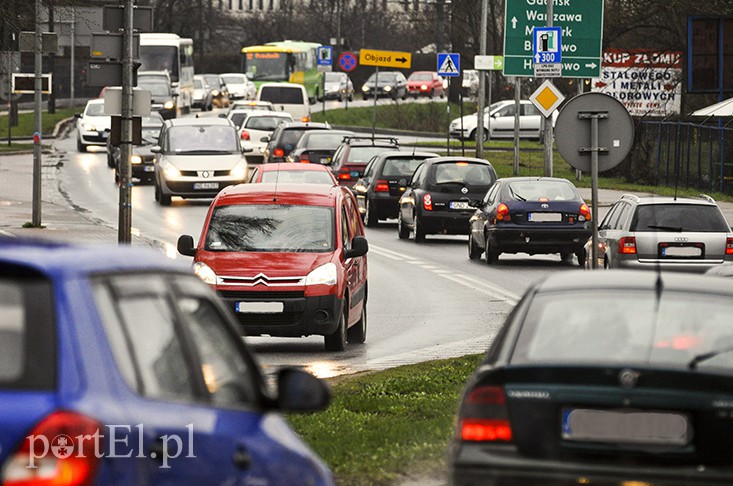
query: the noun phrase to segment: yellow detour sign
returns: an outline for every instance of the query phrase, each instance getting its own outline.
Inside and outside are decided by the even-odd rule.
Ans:
[[[401,68],[408,69],[411,67],[411,53],[395,51],[383,51],[377,50],[363,49],[360,51],[359,64],[363,65]]]

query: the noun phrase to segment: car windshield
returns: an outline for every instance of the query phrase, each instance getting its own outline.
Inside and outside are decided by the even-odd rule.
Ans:
[[[239,76],[231,75],[223,75],[221,76],[226,84],[244,84],[246,83],[245,79],[246,79],[244,75]]]
[[[521,201],[551,201],[555,200],[560,201],[575,200],[579,200],[580,196],[574,186],[567,182],[562,181],[538,180],[530,180],[526,181],[514,181],[507,184],[507,197],[513,199]]]
[[[264,101],[269,101],[278,104],[301,104],[305,103],[303,91],[300,87],[274,86],[263,86],[260,91],[259,98]]]
[[[272,170],[263,172],[261,182],[296,183],[323,184],[334,185],[333,177],[326,171],[298,170]]]
[[[650,204],[639,206],[631,226],[631,231],[644,232],[673,231],[722,232],[729,232],[730,229],[723,215],[717,206],[688,204]]]
[[[206,83],[212,87],[217,88],[217,90],[220,86],[220,82],[218,76],[204,76],[204,79]]]
[[[270,252],[326,252],[333,251],[335,246],[334,221],[334,211],[331,207],[269,204],[240,204],[215,207],[205,239],[205,250],[212,251],[242,252],[247,251]]]
[[[300,139],[299,145],[309,149],[324,149],[335,150],[346,136],[350,136],[352,134],[340,132],[333,132],[326,130],[321,131],[312,131],[312,132]]]
[[[491,172],[488,165],[461,161],[455,162],[446,162],[435,164],[434,168],[433,183],[437,185],[454,183],[478,186],[490,186],[493,181]]]
[[[89,103],[86,108],[85,112],[85,116],[105,116],[104,111],[104,103]]]
[[[277,116],[251,116],[246,121],[244,127],[250,129],[268,131],[273,132],[280,124],[293,120],[288,118]]]
[[[168,129],[170,150],[176,153],[197,152],[199,151],[232,153],[240,151],[236,130],[230,126],[175,126]]]
[[[404,158],[400,157],[400,158],[387,159],[384,164],[383,173],[382,175],[386,177],[391,177],[395,176],[400,177],[411,177],[414,172],[417,168],[426,158]]]
[[[395,150],[396,146],[368,146],[360,147],[352,147],[349,153],[347,163],[357,163],[366,164],[374,156],[388,150]]]
[[[511,364],[546,363],[610,363],[663,365],[673,367],[687,367],[695,356],[733,346],[733,328],[730,324],[730,317],[733,313],[733,301],[726,297],[690,292],[667,291],[657,300],[654,291],[594,289],[568,292],[549,292],[538,295],[532,300],[511,359]],[[733,368],[733,351],[699,362],[698,368],[724,368],[728,374]]]
[[[414,81],[430,81],[433,79],[431,74],[429,73],[413,73],[409,78],[409,80]]]
[[[396,74],[387,72],[388,73],[379,73],[378,75],[380,83],[381,82],[391,82],[396,80]],[[368,79],[367,83],[374,83],[377,76],[376,74],[372,74]]]
[[[171,96],[170,88],[168,84],[163,82],[157,82],[153,81],[151,82],[139,82],[137,87],[141,89],[148,90],[150,91],[152,96],[156,96],[160,97],[165,96]]]
[[[325,81],[328,82],[339,82],[341,78],[340,73],[334,72],[326,72],[325,75]]]

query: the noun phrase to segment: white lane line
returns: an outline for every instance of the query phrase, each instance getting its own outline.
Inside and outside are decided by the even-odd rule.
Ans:
[[[376,250],[375,252],[381,255],[386,256],[389,258],[400,260],[409,261],[411,262],[417,260],[416,258],[381,247],[374,245],[370,244],[369,247],[370,251]]]
[[[460,275],[466,280],[493,290],[504,295],[513,300],[518,302],[522,297],[504,288],[484,280],[480,280],[470,276],[464,275]]]
[[[511,306],[517,305],[518,300],[507,295],[503,292],[490,287],[486,288],[479,283],[468,281],[464,275],[458,274],[454,275],[442,274],[440,276],[476,291],[484,294],[500,301],[504,301]]]

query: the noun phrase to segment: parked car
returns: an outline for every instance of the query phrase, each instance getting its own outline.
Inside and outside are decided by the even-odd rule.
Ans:
[[[289,427],[279,412],[303,412],[324,409],[330,400],[327,384],[298,368],[278,370],[275,387],[271,391],[250,348],[240,337],[232,313],[185,265],[172,261],[154,249],[124,246],[78,245],[0,238],[0,334],[0,409],[0,459],[2,484],[224,484],[233,480],[277,484],[334,484],[328,468]]]
[[[337,99],[343,102],[344,100],[353,101],[355,91],[353,83],[346,73],[334,71],[332,72],[326,72],[324,82],[324,95],[325,99]]]
[[[151,149],[158,144],[159,137],[164,121],[160,114],[152,111],[148,117],[142,117],[141,124],[142,127],[141,134],[142,145],[133,145],[130,161],[131,165],[131,175],[142,183],[153,183],[155,179],[154,172],[155,168],[154,161],[154,155]],[[120,147],[108,144],[108,152],[112,159],[112,166],[114,169],[114,181],[119,182],[121,151]]]
[[[290,113],[294,119],[303,122],[308,122],[310,119],[310,100],[305,86],[301,84],[291,83],[262,83],[259,88],[255,99],[258,101],[269,101],[277,110]]]
[[[201,75],[210,87],[212,96],[213,104],[219,108],[225,108],[230,105],[229,92],[228,88],[222,77],[217,74],[203,74]]]
[[[362,95],[364,100],[374,97],[389,97],[396,101],[399,97],[403,100],[407,98],[407,81],[404,75],[398,71],[385,71],[372,74],[367,80],[362,87]]]
[[[257,89],[254,82],[242,73],[224,73],[220,75],[224,81],[228,89],[230,97],[230,101],[242,99],[253,100],[255,97]]]
[[[399,150],[399,144],[396,138],[392,137],[369,137],[355,136],[343,140],[336,150],[333,156],[330,167],[335,176],[338,180],[340,185],[347,187],[352,188],[363,174],[367,164],[373,156],[386,151]]]
[[[414,71],[407,79],[407,86],[408,94],[414,97],[425,96],[432,98],[435,96],[439,96],[443,98],[445,94],[443,79],[439,76],[437,72],[429,71]]]
[[[317,163],[325,165],[330,165],[335,151],[344,140],[346,138],[355,136],[354,132],[346,130],[311,130],[302,134],[294,149],[290,152],[286,158],[289,162],[312,163]]]
[[[292,116],[288,113],[275,111],[257,110],[250,110],[248,115],[240,128],[240,142],[246,154],[247,159],[253,163],[263,163],[268,138],[280,125],[293,122]]]
[[[202,111],[211,111],[213,107],[213,95],[211,89],[202,76],[198,75],[194,75],[193,81],[194,85],[194,89],[192,107],[198,108]]]
[[[242,333],[252,337],[262,334],[284,337],[323,335],[326,351],[343,351],[347,343],[365,343],[367,328],[367,242],[353,195],[342,187],[323,184],[284,184],[263,183],[239,185],[222,190],[210,206],[198,246],[188,234],[179,238],[178,249],[181,254],[194,257],[194,271],[219,294],[238,318]]]
[[[267,144],[263,152],[263,163],[286,162],[287,155],[294,149],[303,133],[310,130],[329,130],[332,128],[327,123],[305,122],[299,122],[279,124],[275,129],[270,136],[262,137],[261,141]]]
[[[495,264],[502,253],[513,253],[544,254],[559,253],[564,262],[571,263],[575,254],[580,267],[585,265],[585,245],[593,230],[588,224],[592,213],[573,184],[566,179],[546,177],[509,177],[497,180],[481,200],[471,201],[470,205],[477,208],[470,220],[470,230],[468,242],[469,259],[478,260],[485,252],[487,264]]]
[[[692,198],[658,197],[654,196],[642,197],[625,194],[614,204],[598,227],[598,268],[642,268],[692,272],[704,272],[712,267],[733,265],[733,233],[722,212],[713,199],[708,196]],[[590,267],[592,243],[589,239],[586,249]]]
[[[106,146],[110,131],[111,123],[111,116],[104,114],[104,99],[97,98],[88,101],[83,112],[74,116],[77,118],[77,150],[80,152],[86,152],[89,146]]]
[[[146,71],[138,73],[137,88],[150,91],[151,95],[151,111],[159,112],[164,119],[176,118],[178,109],[175,95],[171,84],[170,77],[167,71]]]
[[[297,163],[274,163],[259,165],[253,168],[249,181],[251,183],[285,183],[318,184],[337,185],[337,182],[330,170],[326,167],[319,164]]]
[[[490,133],[491,138],[514,138],[514,132],[516,107],[514,101],[506,100],[494,103],[484,109],[484,141]],[[520,138],[539,139],[541,135],[542,115],[529,100],[522,100],[520,104],[519,133]],[[476,140],[477,114],[474,114],[452,120],[449,127],[449,137],[467,140]]]
[[[438,157],[425,160],[415,171],[410,185],[399,200],[398,235],[400,239],[407,239],[413,233],[416,242],[423,242],[427,234],[441,234],[468,235],[470,226],[469,221],[474,212],[469,203],[484,196],[498,178],[492,164],[485,159],[458,157]]]
[[[366,225],[370,227],[377,226],[380,220],[397,218],[399,211],[399,199],[411,182],[413,174],[419,165],[426,159],[438,157],[438,154],[428,152],[386,151],[374,156],[367,165],[362,176],[356,183],[353,188],[359,206],[359,210]]]
[[[729,434],[733,365],[731,316],[733,312],[733,279],[693,275],[619,270],[611,272],[560,271],[529,287],[515,310],[510,314],[478,368],[471,375],[462,394],[449,453],[449,478],[452,485],[517,484],[527,485],[570,484],[665,484],[704,485],[733,483],[731,460],[733,440]]]
[[[155,155],[155,200],[164,206],[170,206],[172,196],[187,198],[213,198],[223,187],[244,182],[248,175],[248,167],[239,142],[238,132],[230,121],[217,118],[188,118],[182,119],[166,120],[161,130],[159,144],[150,149]]]

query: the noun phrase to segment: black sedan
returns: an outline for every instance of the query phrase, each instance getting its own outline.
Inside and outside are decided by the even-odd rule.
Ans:
[[[410,185],[399,200],[398,235],[400,239],[407,239],[413,232],[416,243],[424,241],[427,234],[465,235],[469,233],[469,220],[475,212],[468,202],[483,198],[497,178],[496,172],[490,162],[483,159],[459,157],[438,157],[425,160],[415,171]]]
[[[477,210],[470,220],[470,233],[468,242],[469,258],[478,260],[484,252],[488,264],[497,263],[500,253],[516,253],[541,254],[560,253],[563,261],[572,262],[573,255],[577,255],[578,263],[582,266],[586,260],[584,246],[593,231],[586,223],[592,218],[589,209],[573,184],[566,179],[542,177],[511,177],[499,179],[481,201],[471,201]]]
[[[366,167],[362,176],[357,182],[353,189],[356,196],[360,212],[366,225],[372,227],[377,225],[380,220],[397,218],[399,210],[399,199],[411,182],[413,174],[417,168],[425,159],[439,157],[436,153],[424,152],[387,151],[374,156]]]
[[[362,87],[362,95],[364,100],[376,97],[388,97],[394,100],[400,98],[404,101],[407,97],[407,80],[401,72],[397,71],[387,71],[372,74],[367,80]]]
[[[154,155],[150,149],[157,144],[160,131],[164,121],[160,113],[155,112],[151,112],[149,116],[141,118],[142,127],[141,140],[142,144],[133,146],[131,157],[131,173],[132,177],[137,179],[141,182],[152,183],[154,180]],[[113,146],[109,143],[108,148],[108,157],[111,157],[114,170],[114,178],[115,182],[119,182],[120,178],[120,166],[121,150],[119,146]]]
[[[607,272],[562,271],[530,287],[503,326],[477,370],[472,374],[463,392],[449,453],[449,468],[452,485],[485,485],[510,484],[533,485],[691,485],[733,484],[733,325],[733,280],[718,277],[644,271],[616,270]]]

